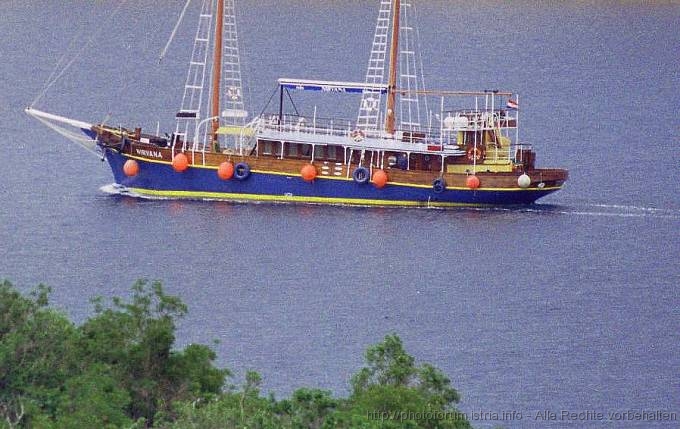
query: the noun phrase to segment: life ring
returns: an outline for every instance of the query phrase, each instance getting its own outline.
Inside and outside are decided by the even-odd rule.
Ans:
[[[244,180],[249,177],[250,173],[250,168],[248,164],[244,162],[240,162],[235,165],[234,170],[234,177],[238,180]]]
[[[350,134],[351,139],[356,142],[361,142],[365,137],[365,135],[363,131],[359,129],[354,129]]]
[[[353,180],[357,183],[360,184],[364,184],[368,182],[370,177],[370,173],[368,169],[366,167],[360,166],[353,171],[352,176]]]
[[[238,87],[232,87],[234,86],[227,88],[227,94],[230,98],[233,101],[237,101],[242,93]]]
[[[472,146],[467,149],[466,153],[467,159],[471,162],[481,162],[484,158],[485,154],[483,148],[479,146]]]
[[[435,179],[432,184],[433,192],[437,193],[438,194],[443,192],[446,188],[446,184],[445,179],[440,177],[440,178]]]

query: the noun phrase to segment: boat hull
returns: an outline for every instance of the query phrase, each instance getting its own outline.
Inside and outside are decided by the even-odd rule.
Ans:
[[[253,169],[246,179],[239,180],[235,178],[224,180],[218,178],[216,166],[191,165],[185,172],[176,172],[169,162],[134,157],[106,147],[105,156],[111,167],[116,184],[121,186],[127,194],[148,198],[226,200],[237,201],[282,202],[370,206],[441,207],[472,206],[502,206],[531,204],[540,198],[560,189],[561,185],[528,188],[489,188],[473,189],[451,186],[440,192],[435,192],[432,186],[391,182],[379,189],[371,183],[357,183],[349,177],[319,176],[309,183],[298,175],[273,171]],[[139,166],[138,174],[129,177],[124,173],[123,164],[133,157]]]

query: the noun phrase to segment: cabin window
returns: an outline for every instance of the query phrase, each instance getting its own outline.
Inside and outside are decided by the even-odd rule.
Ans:
[[[311,148],[312,146],[308,144],[302,144],[298,146],[300,146],[300,150],[303,156],[307,157],[311,155]]]
[[[325,157],[324,152],[325,147],[320,145],[316,146],[315,145],[314,154],[314,158],[317,159],[324,159]]]
[[[260,143],[261,147],[261,154],[270,156],[274,155],[279,156],[281,152],[281,143],[272,141],[264,141]]]
[[[297,157],[298,155],[298,144],[289,144],[288,147],[288,156],[293,157]]]
[[[423,161],[422,163],[423,156],[418,154],[412,154],[411,153],[409,162],[411,171],[412,170],[422,170],[423,168]]]
[[[273,153],[273,142],[269,141],[264,141],[263,144],[262,154],[265,155],[272,155]]]
[[[330,160],[336,160],[337,158],[337,147],[335,146],[328,146],[327,149],[327,158]]]

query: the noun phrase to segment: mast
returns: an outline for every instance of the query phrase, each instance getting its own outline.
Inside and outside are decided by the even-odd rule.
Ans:
[[[217,0],[217,11],[215,25],[215,34],[212,83],[212,105],[211,116],[216,118],[212,122],[212,132],[211,134],[213,150],[219,151],[219,144],[217,135],[217,131],[219,127],[220,105],[220,86],[221,78],[223,25],[224,15],[224,0]]]
[[[400,12],[400,0],[393,0],[393,14],[390,51],[389,74],[388,79],[387,102],[385,124],[385,130],[387,134],[394,134],[395,128],[395,111],[396,89],[397,69],[398,47]]]

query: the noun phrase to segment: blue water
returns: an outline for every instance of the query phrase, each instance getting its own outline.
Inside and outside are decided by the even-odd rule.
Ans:
[[[566,188],[532,207],[518,210],[464,210],[384,209],[134,200],[101,192],[112,180],[107,164],[24,115],[22,110],[39,95],[59,59],[76,60],[35,106],[82,120],[170,128],[179,103],[195,19],[190,13],[170,54],[159,67],[157,60],[184,2],[165,2],[156,10],[147,2],[43,2],[0,2],[0,158],[3,168],[0,220],[0,274],[25,291],[42,281],[53,287],[52,303],[80,322],[92,313],[91,296],[125,296],[136,278],[161,279],[170,293],[179,295],[191,309],[179,328],[178,345],[217,341],[218,362],[241,374],[249,368],[263,373],[266,389],[283,397],[300,386],[316,386],[347,394],[349,377],[360,368],[365,347],[396,331],[417,359],[441,367],[461,393],[463,412],[522,412],[522,421],[473,421],[474,427],[677,427],[679,422],[535,420],[537,411],[563,412],[669,411],[680,415],[680,188],[679,134],[680,80],[680,3],[591,1],[557,3],[424,1],[419,8],[427,82],[433,87],[509,89],[520,93],[521,138],[536,145],[539,165],[569,168],[571,176]],[[264,0],[241,5],[240,19],[252,112],[260,112],[279,77],[363,80],[377,10],[373,2]],[[340,99],[339,106],[358,106],[356,99]]]

